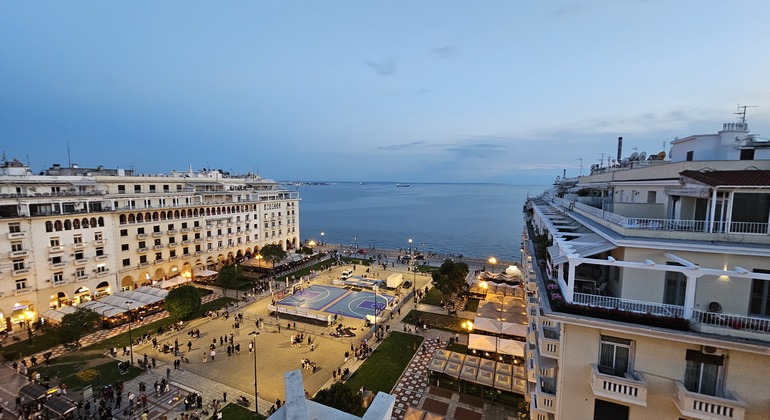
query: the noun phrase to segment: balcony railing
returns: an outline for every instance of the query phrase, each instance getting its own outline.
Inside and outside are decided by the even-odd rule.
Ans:
[[[154,237],[159,237],[163,236],[163,232],[153,232],[152,235]]]
[[[85,247],[86,245],[85,243],[81,242],[77,243],[74,243],[73,246],[74,249],[81,249]]]
[[[34,290],[28,286],[27,288],[19,289],[14,290],[14,295],[17,296],[30,293]]]
[[[707,326],[732,329],[738,331],[753,332],[766,334],[770,334],[770,319],[721,313],[707,312],[699,310],[693,310],[693,316],[692,321]]]
[[[109,255],[102,254],[104,255],[99,255],[95,256],[95,260],[100,261],[102,261],[108,259]]]
[[[148,236],[148,234],[138,234],[136,235],[137,239],[146,239]]]
[[[49,252],[53,253],[57,252],[61,252],[64,250],[64,246],[60,245],[55,245],[57,246],[50,246],[49,248]]]
[[[655,303],[653,302],[639,301],[606,296],[578,293],[574,293],[573,298],[573,303],[604,308],[617,309],[621,310],[667,317],[682,317],[684,312],[684,306]]]
[[[147,247],[141,247],[137,249],[137,252],[141,253],[145,253],[149,251],[149,248]]]
[[[648,386],[646,381],[641,373],[635,373],[631,372],[627,373],[625,377],[621,377],[602,373],[594,363],[591,381],[591,386],[594,393],[597,397],[605,398],[624,403],[628,403],[643,406],[647,406],[647,392]]]
[[[553,380],[549,378],[545,378],[539,375],[538,374],[535,396],[533,399],[538,409],[551,413],[555,413],[556,407],[556,397],[555,388],[553,385]]]
[[[30,271],[30,269],[28,268],[20,268],[22,269],[13,270],[12,275],[15,276],[20,276],[28,274]]]
[[[720,419],[743,420],[745,416],[745,409],[746,405],[743,401],[726,391],[724,398],[695,393],[687,390],[681,382],[677,381],[675,383],[678,389],[675,399],[675,403],[683,416],[699,419],[707,420]]]
[[[27,237],[27,232],[11,232],[7,234],[7,238],[10,240],[15,239],[22,239]]]
[[[22,250],[18,251],[11,251],[9,255],[12,258],[26,257],[29,255],[29,251],[25,250]]]

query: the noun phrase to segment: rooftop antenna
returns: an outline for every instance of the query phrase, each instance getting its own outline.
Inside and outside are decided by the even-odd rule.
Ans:
[[[70,151],[70,146],[68,141],[67,144],[67,149],[68,157],[69,167],[72,168],[71,156]]]
[[[741,106],[742,105],[738,104],[738,112],[734,113],[734,114],[739,116],[740,123],[745,124],[746,122],[746,116],[747,108],[754,108],[759,106],[749,106],[745,105]]]
[[[1,158],[3,164],[6,164],[8,162],[6,153],[3,150],[1,157],[0,155],[0,160]]]
[[[599,163],[600,167],[604,164],[604,158],[606,154],[607,153],[602,152],[601,154],[601,158]]]
[[[574,159],[579,161],[580,175],[581,176],[582,176],[583,168],[583,159],[581,158],[576,158],[578,159]]]

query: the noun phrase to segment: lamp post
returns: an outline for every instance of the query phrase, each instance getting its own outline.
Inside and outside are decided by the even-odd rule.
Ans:
[[[411,260],[412,254],[412,242],[413,242],[411,238],[409,239],[408,240],[409,246],[409,250],[410,258]]]
[[[357,250],[358,247],[357,242],[357,238],[358,237],[354,236],[354,246]]]
[[[324,243],[324,237],[325,233],[323,232],[319,233],[321,234],[321,244],[323,247]]]
[[[127,307],[128,311],[127,313],[128,317],[128,322],[129,326],[128,330],[129,334],[129,344],[130,360],[132,366],[134,364],[133,351],[132,328],[132,317],[130,313],[131,309],[130,307],[131,303],[130,301],[126,301],[125,303]]]
[[[253,350],[254,364],[254,384],[255,406],[255,413],[258,414],[259,407],[258,406],[258,387],[257,364],[257,343],[256,336],[260,333],[256,331],[252,331],[249,335],[252,335]]]
[[[263,258],[263,256],[262,255],[258,253],[255,258],[258,260],[258,268],[261,268],[261,261]]]
[[[497,260],[494,256],[493,256],[489,258],[488,261],[492,266],[492,273],[494,273],[495,267],[498,261]]]

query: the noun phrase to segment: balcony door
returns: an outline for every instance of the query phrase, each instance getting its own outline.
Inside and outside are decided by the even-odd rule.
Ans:
[[[770,317],[770,280],[753,279],[750,298],[749,311],[750,315],[765,317]],[[765,274],[770,274],[770,270],[755,269],[753,272]]]
[[[629,417],[629,407],[622,405],[602,400],[596,399],[595,403],[593,420],[605,420],[609,419],[618,420],[627,420]]]
[[[706,395],[722,397],[722,377],[724,357],[705,353],[694,350],[687,350],[686,357],[686,366],[684,382],[684,386],[688,391]]]
[[[683,273],[675,271],[665,271],[665,278],[663,302],[665,304],[684,306],[687,279]],[[676,266],[682,266],[681,264],[673,262],[668,262],[667,265]]]

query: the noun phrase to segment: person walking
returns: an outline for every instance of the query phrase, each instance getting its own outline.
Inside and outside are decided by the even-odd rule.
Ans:
[[[166,372],[166,376],[167,380],[170,380],[171,371],[170,367],[167,367]]]
[[[215,361],[216,351],[217,350],[211,350],[210,354],[212,362],[214,362]]]

